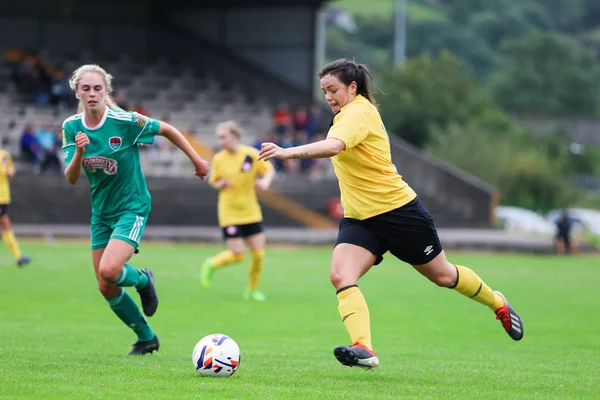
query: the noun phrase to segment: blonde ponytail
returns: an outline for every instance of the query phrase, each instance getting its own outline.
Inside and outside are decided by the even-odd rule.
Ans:
[[[111,109],[112,109],[120,111],[126,111],[119,107],[115,100],[111,95],[107,95],[106,97],[106,101],[105,102],[107,106]]]

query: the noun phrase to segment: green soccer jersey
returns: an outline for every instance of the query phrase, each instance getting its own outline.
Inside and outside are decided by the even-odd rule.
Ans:
[[[94,128],[87,128],[83,113],[74,115],[66,119],[63,124],[63,147],[65,166],[69,165],[76,152],[75,137],[80,131],[88,135],[90,142],[85,149],[82,166],[91,184],[91,196],[92,214],[104,218],[112,218],[127,212],[147,215],[151,208],[151,197],[148,191],[146,181],[141,168],[138,144],[152,144],[159,129],[160,122],[137,113],[114,110],[107,107],[101,122]]]

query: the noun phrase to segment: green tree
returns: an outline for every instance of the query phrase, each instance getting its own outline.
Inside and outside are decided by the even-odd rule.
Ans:
[[[537,29],[547,30],[553,28],[553,23],[547,11],[542,7],[538,5],[529,3],[518,3],[517,5],[497,11],[489,9],[476,13],[471,14],[468,19],[468,23],[467,27],[488,43],[492,48],[497,48],[500,42],[507,38],[524,36],[532,30]]]
[[[583,0],[583,6],[584,10],[583,15],[583,25],[585,29],[592,29],[597,27],[600,23],[600,3],[596,0]]]
[[[378,77],[380,81],[385,82],[385,95],[379,97],[381,112],[388,129],[416,146],[422,147],[428,142],[430,130],[434,128],[443,129],[452,123],[462,124],[472,119],[483,118],[495,126],[504,126],[504,117],[493,111],[491,101],[488,95],[476,82],[462,63],[448,51],[443,51],[437,59],[429,55],[423,55],[409,59],[401,70],[389,68],[382,70]]]
[[[497,54],[484,40],[471,30],[447,21],[428,21],[419,23],[409,23],[407,33],[408,38],[406,51],[408,57],[413,57],[424,53],[433,54],[437,54],[444,50],[448,50],[464,63],[477,76],[484,76],[496,66],[498,62]]]
[[[497,73],[491,78],[491,87],[495,99],[501,107],[514,113],[526,115],[589,116],[595,115],[598,109],[598,93],[600,89],[600,67],[593,54],[577,45],[573,40],[558,34],[535,31],[523,38],[506,40],[501,43],[501,53],[504,58],[504,63]]]
[[[337,28],[328,28],[326,32],[327,38],[327,51],[326,57],[329,62],[339,58],[355,58],[358,62],[367,63],[376,71],[380,65],[390,64],[389,52],[376,47],[366,46],[357,38],[359,33],[351,35]]]
[[[515,4],[509,0],[498,0],[494,1],[484,0],[440,0],[448,15],[452,20],[460,24],[466,24],[470,16],[476,13],[484,11],[500,12],[504,9],[512,7]]]
[[[543,139],[536,139],[521,131],[511,134],[488,131],[475,123],[465,126],[453,125],[444,131],[436,131],[432,137],[427,149],[434,155],[482,179],[498,188],[502,204],[519,206],[531,209],[546,211],[567,205],[581,195],[569,185],[565,173],[564,158],[559,155],[552,157]]]
[[[357,33],[357,39],[366,45],[384,49],[392,50],[395,30],[394,20],[394,16],[390,14],[386,16],[377,16],[365,15],[356,17]]]
[[[584,26],[584,20],[586,13],[586,0],[570,0],[566,1],[562,0],[528,0],[532,3],[537,4],[545,8],[553,20],[555,26],[563,32],[573,33],[581,31]]]

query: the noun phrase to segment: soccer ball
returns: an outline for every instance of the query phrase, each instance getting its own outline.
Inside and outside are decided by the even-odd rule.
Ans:
[[[238,344],[228,336],[221,334],[211,334],[201,339],[195,346],[193,352],[192,359],[194,367],[201,376],[220,377],[229,377],[237,371],[240,363],[240,352]]]

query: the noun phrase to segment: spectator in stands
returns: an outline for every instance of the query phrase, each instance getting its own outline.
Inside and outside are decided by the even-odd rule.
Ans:
[[[276,169],[278,167],[280,171],[284,171],[286,173],[295,173],[299,171],[299,160],[293,159],[289,159],[287,160],[275,160]],[[294,136],[292,132],[288,131],[281,136],[279,141],[281,148],[290,148],[294,146]]]
[[[32,94],[34,98],[36,104],[42,106],[49,104],[50,98],[52,79],[46,67],[39,58],[35,58],[32,71],[33,75],[33,81]]]
[[[51,87],[51,95],[50,102],[52,105],[56,105],[68,107],[74,106],[76,103],[74,95],[69,85],[69,80],[67,75],[64,70],[58,70],[53,77],[53,81]]]
[[[252,146],[258,150],[260,150],[261,146],[261,142],[262,143],[266,141],[273,141],[274,139],[273,135],[267,132],[264,132],[264,133],[256,138],[253,143]]]
[[[282,148],[286,148],[293,147],[294,145],[294,136],[292,132],[287,132],[281,137],[279,141],[280,145]]]
[[[308,127],[310,123],[310,119],[306,107],[299,107],[295,112],[293,118],[293,123],[295,132],[301,131],[305,131]]]
[[[32,162],[34,173],[38,174],[40,167],[41,149],[37,140],[36,135],[31,124],[27,124],[24,129],[21,135],[20,145],[20,149],[21,153],[25,159]]]
[[[21,94],[27,92],[27,83],[26,83],[28,76],[29,71],[29,67],[26,61],[24,55],[20,60],[14,64],[12,69],[11,76],[11,80],[15,85],[17,89]]]
[[[304,145],[309,143],[309,140],[307,132],[303,130],[298,130],[296,134],[293,146],[299,146]],[[299,161],[299,167],[298,165],[299,170],[303,173],[308,172],[312,167],[314,160],[312,159],[302,159],[294,161]]]
[[[36,138],[42,153],[42,171],[47,171],[52,168],[55,168],[60,171],[60,161],[58,155],[58,148],[57,144],[56,133],[50,124],[46,124],[36,132]]]
[[[274,112],[273,117],[275,132],[279,135],[283,135],[291,131],[291,118],[288,105],[283,101]]]
[[[328,121],[322,117],[322,110],[318,105],[314,105],[311,109],[308,117],[309,121],[305,129],[307,132],[310,139],[314,138],[317,135],[327,131],[329,129],[328,125]]]

